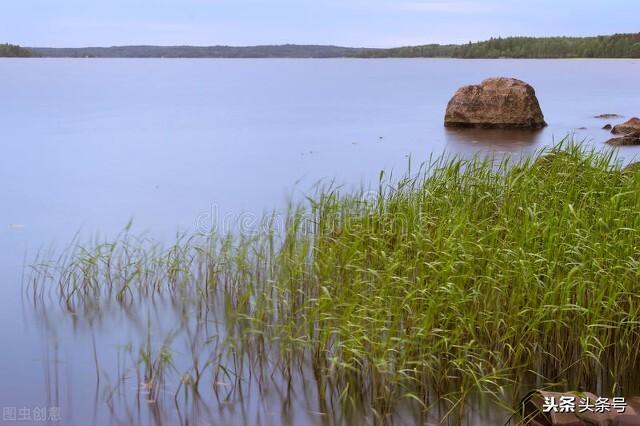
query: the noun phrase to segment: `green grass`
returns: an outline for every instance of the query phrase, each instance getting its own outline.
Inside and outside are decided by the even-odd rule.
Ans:
[[[64,256],[48,262],[36,261],[27,288],[36,305],[54,290],[66,310],[90,313],[111,300],[129,306],[154,297],[168,296],[183,316],[203,320],[210,311],[225,320],[225,346],[254,360],[243,367],[260,371],[258,365],[271,364],[289,378],[307,361],[323,387],[338,395],[345,407],[366,407],[382,423],[402,399],[429,411],[442,406],[445,417],[461,416],[471,400],[510,405],[533,387],[584,390],[609,396],[640,391],[640,271],[640,173],[622,172],[612,154],[600,154],[565,141],[548,152],[512,165],[507,159],[497,164],[489,159],[432,161],[419,172],[390,185],[382,177],[376,198],[364,200],[361,192],[350,193],[327,187],[301,207],[291,207],[283,231],[272,222],[260,233],[246,237],[210,235],[181,236],[172,248],[124,234],[114,241],[81,247],[75,243]],[[216,358],[212,353],[208,364],[215,368]]]

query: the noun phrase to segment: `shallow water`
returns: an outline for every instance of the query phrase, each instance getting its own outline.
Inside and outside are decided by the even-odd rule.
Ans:
[[[599,113],[617,113],[627,117],[640,115],[640,103],[634,90],[640,82],[639,60],[129,60],[0,59],[2,152],[0,163],[0,340],[4,349],[0,357],[0,407],[33,408],[59,405],[64,424],[128,423],[127,410],[136,415],[137,401],[126,392],[111,411],[105,401],[105,377],[97,385],[93,338],[102,367],[116,383],[119,359],[127,343],[144,341],[149,321],[158,337],[174,329],[178,320],[164,305],[150,306],[132,316],[116,305],[97,319],[63,315],[55,309],[34,310],[20,288],[24,259],[32,259],[38,248],[65,245],[76,233],[113,235],[134,218],[134,229],[168,240],[178,229],[189,231],[237,223],[252,225],[263,212],[283,205],[289,195],[297,199],[321,179],[356,186],[376,181],[381,169],[403,172],[410,158],[415,165],[443,152],[468,156],[483,152],[518,155],[529,153],[571,134],[598,147],[611,136],[600,128],[609,121],[592,118]],[[549,127],[539,132],[447,130],[442,127],[445,105],[457,87],[497,75],[521,78],[535,87]],[[280,382],[263,393],[247,392],[243,403],[219,403],[208,396],[197,424],[219,419],[224,423],[323,424],[317,390],[298,394],[290,407],[285,405]],[[179,421],[180,410],[165,406],[162,416],[168,425]],[[618,153],[628,162],[640,154],[638,147],[624,147]],[[139,422],[159,423],[144,403]],[[136,395],[134,382],[123,385]]]

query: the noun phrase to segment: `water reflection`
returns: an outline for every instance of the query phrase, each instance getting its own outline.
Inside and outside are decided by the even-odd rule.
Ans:
[[[495,152],[499,154],[524,154],[534,152],[543,142],[544,130],[536,130],[502,129],[449,128],[445,130],[445,138],[448,152],[458,153],[464,156],[471,156],[481,152]]]

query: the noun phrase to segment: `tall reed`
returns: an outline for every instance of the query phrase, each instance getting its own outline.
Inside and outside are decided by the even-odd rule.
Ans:
[[[202,362],[219,379],[222,370],[228,377],[230,359],[237,375],[243,368],[262,376],[276,370],[289,380],[309,365],[320,387],[337,396],[345,410],[366,410],[380,423],[387,421],[400,401],[410,401],[426,413],[438,409],[442,418],[462,418],[469,401],[475,399],[509,406],[531,387],[586,390],[611,396],[640,391],[640,269],[640,174],[622,172],[612,153],[598,153],[568,141],[519,163],[482,158],[469,160],[440,158],[425,165],[420,171],[389,184],[382,174],[374,199],[333,187],[322,189],[304,205],[291,207],[281,230],[271,217],[261,232],[248,236],[208,234],[179,237],[171,247],[125,232],[115,240],[82,247],[75,243],[63,257],[35,262],[26,287],[35,304],[43,304],[53,289],[66,310],[93,314],[109,301],[130,307],[142,300],[167,297],[185,321],[204,321],[211,314],[224,323],[224,355],[210,353]],[[146,377],[159,377],[149,370]],[[194,354],[203,349],[193,345]]]

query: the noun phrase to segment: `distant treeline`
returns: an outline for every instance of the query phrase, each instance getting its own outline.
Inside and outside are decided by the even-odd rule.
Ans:
[[[636,34],[619,34],[608,36],[582,37],[546,37],[542,38],[524,37],[495,38],[485,41],[460,45],[444,45],[434,44],[384,49],[374,48],[354,48],[334,46],[308,45],[271,45],[244,47],[220,46],[131,46],[68,48],[23,48],[8,44],[0,45],[0,56],[86,57],[108,58],[346,58],[425,57],[481,58],[640,58],[640,33]]]
[[[207,46],[203,47],[193,46],[126,46],[104,47],[70,48],[32,48],[33,51],[42,56],[53,57],[95,57],[146,58],[310,58],[361,57],[365,49],[349,48],[334,46],[298,45],[265,45],[263,46],[237,47],[227,46]]]
[[[640,58],[640,33],[636,34],[619,34],[608,36],[582,37],[546,37],[542,38],[524,37],[493,38],[487,41],[457,45],[433,45],[415,46],[369,51],[363,53],[368,57],[442,57],[465,58],[607,58]]]
[[[34,52],[29,49],[23,48],[19,46],[15,45],[7,44],[0,44],[0,57],[29,57],[34,56]]]
[[[640,58],[640,33],[638,34],[618,34],[610,36],[584,37],[555,37],[543,38],[523,37],[493,38],[487,41],[463,45],[454,47],[451,56],[461,58],[497,58],[501,57],[516,58]]]

